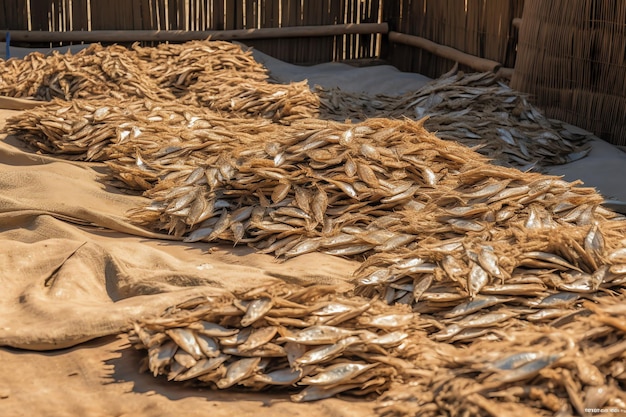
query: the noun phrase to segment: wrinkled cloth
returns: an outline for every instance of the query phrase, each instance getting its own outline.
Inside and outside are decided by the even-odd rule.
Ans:
[[[189,298],[224,291],[239,291],[264,285],[274,285],[284,281],[347,283],[355,266],[352,262],[320,254],[282,263],[267,255],[256,254],[246,248],[174,242],[170,236],[158,234],[129,223],[125,212],[149,201],[141,197],[123,194],[106,184],[104,165],[71,162],[23,151],[18,141],[9,136],[0,145],[0,284],[4,290],[0,294],[0,345],[39,350],[71,346],[98,337],[127,331],[133,320],[160,313],[166,307]]]

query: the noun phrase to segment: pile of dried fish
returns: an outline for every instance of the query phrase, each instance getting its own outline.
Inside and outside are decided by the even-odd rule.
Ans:
[[[129,54],[134,53],[143,64],[146,75],[155,80],[161,88],[171,90],[178,98],[187,94],[187,90],[199,82],[204,83],[203,77],[213,74],[218,75],[222,74],[237,75],[228,82],[244,78],[250,81],[264,82],[268,80],[269,75],[267,69],[261,64],[255,61],[250,51],[243,51],[241,47],[234,43],[219,41],[190,41],[182,44],[170,43],[163,43],[153,47],[142,47],[138,44],[133,45]]]
[[[156,47],[141,47],[136,44],[130,49],[119,46],[102,47],[97,43],[74,55],[54,53],[50,56],[34,53],[21,60],[0,61],[0,94],[17,97],[32,97],[45,100],[56,98],[67,100],[105,95],[127,100],[135,97],[168,103],[177,98],[187,106],[204,107],[245,117],[258,116],[287,123],[298,118],[316,117],[321,110],[322,117],[343,121],[348,117],[357,120],[374,117],[411,118],[417,120],[429,115],[425,126],[441,138],[458,141],[479,151],[499,165],[540,169],[545,165],[565,163],[584,157],[591,149],[585,143],[592,135],[584,130],[546,117],[528,102],[527,98],[498,80],[493,73],[464,74],[456,71],[445,75],[419,90],[400,97],[379,95],[373,96],[346,93],[338,89],[310,91],[305,81],[286,85],[271,84],[265,68],[234,43],[216,41],[193,41],[182,44],[162,44]]]
[[[432,317],[378,301],[336,294],[333,287],[315,286],[306,288],[287,285],[282,287],[258,288],[239,295],[230,294],[192,299],[167,309],[160,317],[136,323],[129,339],[136,348],[148,351],[143,368],[170,380],[221,389],[235,387],[246,390],[283,390],[292,393],[292,401],[313,401],[341,393],[362,396],[372,393],[380,394],[375,407],[381,416],[430,416],[449,415],[506,416],[515,413],[531,416],[599,414],[588,410],[603,410],[608,413],[623,413],[626,408],[626,290],[569,307],[573,314],[569,320],[546,327],[520,321],[501,328],[492,335],[462,346],[436,340],[437,323]]]
[[[462,307],[462,316],[477,309],[517,306],[516,315],[493,316],[493,324],[521,316],[537,322],[555,319],[564,314],[561,307],[577,301],[580,295],[618,287],[626,282],[624,251],[625,218],[601,207],[602,197],[593,190],[553,177],[495,166],[464,146],[442,141],[425,131],[420,122],[374,119],[352,124],[306,119],[284,126],[273,123],[220,117],[208,111],[183,111],[147,102],[129,103],[126,108],[110,106],[95,108],[77,100],[72,104],[56,102],[56,111],[35,109],[17,121],[9,121],[10,130],[44,149],[66,153],[75,150],[97,159],[106,160],[120,186],[141,191],[154,202],[150,206],[136,209],[130,217],[138,223],[164,230],[189,242],[226,241],[250,245],[263,252],[288,257],[316,251],[342,256],[359,256],[364,260],[357,277],[357,293],[369,298],[377,294],[388,302],[414,305],[417,312],[434,313]],[[454,315],[443,318],[440,340],[479,337],[485,325],[458,327]],[[78,134],[60,119],[75,120],[81,131],[97,128],[103,135]],[[48,119],[57,117],[61,130],[53,132]],[[46,126],[47,136],[41,136],[41,126]]]
[[[222,115],[205,108],[181,105],[177,102],[155,102],[148,100],[131,99],[121,102],[115,98],[101,97],[98,101],[78,99],[67,102],[56,99],[46,105],[35,108],[13,118],[7,123],[6,130],[43,152],[61,155],[70,159],[89,161],[116,161],[115,176],[128,169],[134,172],[134,176],[121,175],[129,179],[123,188],[146,190],[152,187],[142,181],[140,177],[149,177],[153,182],[169,173],[167,166],[172,171],[180,172],[183,163],[201,165],[204,154],[227,152],[242,146],[251,146],[259,142],[257,137],[265,132],[275,132],[278,126],[265,119],[238,118],[226,114]],[[143,164],[142,159],[157,164],[154,170]],[[192,155],[192,160],[186,162],[185,157]]]
[[[594,302],[586,301],[576,307],[571,307],[577,316],[553,326],[537,326],[526,322],[522,326],[502,328],[497,336],[483,338],[461,348],[448,343],[418,343],[413,351],[415,355],[414,366],[420,369],[411,373],[410,381],[395,382],[391,389],[379,398],[377,410],[382,417],[414,415],[427,416],[451,415],[507,416],[518,415],[530,416],[613,415],[626,413],[626,343],[623,338],[626,331],[626,292],[595,298]]]
[[[158,159],[170,143],[142,156],[142,163],[157,175],[167,166],[166,175],[144,194],[154,203],[133,213],[131,218],[182,237],[187,242],[218,240],[249,244],[263,252],[288,257],[316,251],[365,259],[358,272],[356,292],[365,297],[380,296],[389,303],[412,304],[415,311],[430,314],[443,313],[438,340],[467,340],[489,333],[489,327],[521,317],[538,323],[554,320],[568,314],[567,306],[577,302],[582,295],[622,287],[626,281],[625,239],[626,219],[601,207],[602,199],[594,190],[552,177],[487,164],[483,158],[464,147],[440,141],[415,122],[372,119],[357,125],[304,120],[262,136],[239,147],[232,143],[202,141],[202,148],[187,157],[176,158],[178,173]],[[502,314],[499,309],[516,307]],[[457,324],[459,316],[467,320]]]
[[[99,44],[93,44],[76,54],[61,54],[55,51],[49,56],[34,52],[21,59],[0,60],[0,94],[12,97],[31,97],[35,99],[48,101],[54,98],[69,100],[76,98],[92,98],[96,96],[113,96],[119,99],[133,97],[167,101],[175,99],[174,95],[167,90],[159,88],[154,79],[146,76],[139,60],[125,48],[118,45],[103,47]]]
[[[497,78],[496,74],[491,72],[467,74],[454,70],[418,90],[399,97],[395,96],[347,93],[337,88],[327,89],[317,87],[316,92],[320,98],[320,113],[324,118],[363,120],[374,117],[402,118],[406,117],[416,120],[429,116],[424,126],[439,138],[457,141],[469,147],[476,147],[478,152],[492,159],[494,164],[517,167],[523,170],[532,168],[538,170],[546,166],[566,163],[585,157],[590,150],[589,140],[593,137],[592,133],[560,121],[548,118],[529,102],[526,96],[512,89]]]
[[[286,122],[293,119],[316,116],[319,103],[317,96],[311,92],[306,81],[291,83],[287,85],[270,83],[267,69],[261,64],[254,60],[250,51],[245,52],[237,45],[226,42],[191,41],[183,44],[161,44],[154,48],[134,45],[133,49],[144,63],[148,74],[160,86],[176,95],[185,105],[206,107],[216,111],[233,113],[241,116],[258,115],[265,118]]]
[[[159,102],[170,103],[179,98],[181,104],[227,112],[244,117],[261,117],[287,122],[293,119],[316,116],[319,103],[317,96],[312,93],[305,82],[282,85],[270,83],[266,69],[252,58],[251,52],[242,50],[240,46],[228,42],[216,41],[192,41],[181,45],[165,44],[155,48],[143,48],[135,45],[130,49],[117,45],[104,47],[99,44],[93,44],[76,54],[61,54],[55,51],[49,57],[37,52],[29,54],[23,60],[13,59],[0,62],[0,95],[16,97],[32,97],[39,100],[86,98],[95,98],[99,96],[110,96],[121,102],[134,98],[144,98]]]
[[[294,400],[321,398],[349,390],[356,394],[384,390],[395,382],[415,384],[402,395],[390,390],[387,398],[405,395],[405,405],[381,403],[381,413],[400,415],[415,405],[424,414],[504,414],[517,400],[537,415],[619,404],[623,397],[625,345],[619,339],[625,312],[617,304],[626,298],[626,218],[602,207],[603,198],[592,189],[553,177],[490,164],[488,159],[460,144],[439,139],[423,127],[437,116],[440,132],[462,132],[461,138],[488,140],[487,124],[497,123],[500,145],[480,143],[490,154],[515,155],[510,161],[523,164],[559,157],[562,144],[568,154],[580,152],[579,141],[585,133],[543,118],[526,101],[485,75],[447,77],[395,105],[396,117],[410,110],[415,117],[432,112],[430,120],[368,119],[356,124],[306,118],[314,107],[298,87],[267,86],[256,66],[241,58],[251,68],[250,85],[234,74],[232,83],[214,72],[235,73],[236,63],[202,43],[118,52],[124,65],[102,59],[114,71],[138,70],[146,92],[132,96],[136,74],[129,75],[115,93],[99,92],[98,103],[73,95],[100,73],[86,71],[86,81],[64,77],[55,79],[62,98],[8,120],[7,130],[41,150],[75,159],[107,162],[115,186],[147,196],[153,203],[128,214],[136,222],[174,235],[187,242],[227,242],[250,245],[260,251],[287,258],[316,251],[363,260],[355,278],[354,299],[323,288],[271,290],[262,289],[221,299],[194,300],[169,310],[159,319],[137,324],[133,343],[149,350],[148,368],[171,379],[200,381],[223,389],[237,384],[260,390],[272,385],[309,385]],[[210,70],[199,69],[201,54],[216,54]],[[56,55],[57,63],[72,71],[65,58]],[[82,59],[98,55],[96,47]],[[201,86],[218,79],[218,87]],[[523,381],[528,388],[512,386]]]
[[[187,381],[222,389],[238,386],[257,391],[274,387],[292,390],[294,386],[307,387],[291,396],[294,401],[311,401],[326,398],[348,390],[357,396],[386,390],[392,381],[409,372],[408,363],[398,358],[412,345],[412,340],[423,338],[425,334],[412,325],[415,317],[407,308],[390,307],[379,301],[337,296],[334,287],[316,286],[307,288],[282,286],[278,289],[259,288],[238,296],[204,297],[190,300],[167,310],[158,318],[137,323],[131,333],[131,341],[136,348],[149,350],[144,367],[155,375],[166,375],[168,380]]]

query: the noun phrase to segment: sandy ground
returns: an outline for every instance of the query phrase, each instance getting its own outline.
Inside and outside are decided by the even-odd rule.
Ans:
[[[199,416],[228,417],[235,415],[242,416],[288,416],[292,417],[319,416],[373,416],[372,401],[331,399],[315,403],[295,404],[290,401],[287,395],[279,393],[263,394],[212,391],[175,385],[161,378],[154,378],[148,374],[138,372],[138,364],[142,357],[141,353],[130,347],[125,337],[110,336],[84,343],[77,347],[44,353],[5,348],[0,348],[0,360],[3,364],[0,374],[0,414],[5,417],[22,416],[53,416],[57,417],[94,416]]]
[[[373,400],[341,398],[303,404],[292,403],[284,393],[253,394],[238,392],[216,392],[181,386],[138,371],[143,354],[130,347],[126,337],[114,335],[124,318],[140,316],[175,299],[167,295],[143,293],[138,283],[155,264],[162,265],[159,278],[148,274],[148,282],[161,290],[177,285],[174,280],[192,276],[199,280],[198,290],[214,286],[231,289],[264,282],[270,284],[282,281],[323,282],[346,286],[356,265],[352,262],[314,254],[280,264],[270,256],[224,247],[210,251],[199,245],[186,245],[166,240],[139,236],[121,220],[112,226],[114,232],[78,224],[100,218],[105,191],[98,181],[98,166],[83,167],[21,152],[17,142],[0,137],[0,196],[0,234],[4,250],[0,275],[0,339],[17,347],[27,334],[54,343],[54,329],[78,323],[85,316],[98,323],[101,336],[73,347],[46,351],[23,350],[13,347],[0,347],[0,416],[233,416],[374,416]],[[392,67],[355,68],[340,64],[326,64],[308,68],[297,67],[257,54],[257,58],[269,67],[276,79],[287,82],[305,79],[326,87],[338,86],[347,91],[397,94],[417,88],[427,80],[416,74],[401,73]],[[553,167],[550,172],[570,180],[581,179],[618,205],[625,201],[626,154],[599,139],[586,159],[564,166]],[[42,261],[41,249],[72,247],[87,240],[91,251],[99,251],[114,260],[103,265],[89,265],[90,251],[73,270],[69,270],[54,291],[43,288],[42,281],[54,265]],[[69,303],[70,309],[29,310],[29,302],[36,296],[49,303]],[[118,195],[104,203],[106,210],[124,210],[135,202]],[[126,287],[120,283],[121,272],[107,269],[115,261],[126,266]],[[88,187],[94,200],[90,203],[78,201],[81,184]],[[100,296],[82,304],[76,301],[97,287],[102,289]],[[10,182],[27,171],[32,171],[31,183]],[[25,272],[39,261],[43,272],[36,276]],[[106,274],[89,277],[90,267],[106,268]],[[16,111],[0,111],[0,125]],[[178,288],[173,295],[180,298],[190,294]],[[173,271],[192,271],[187,275],[167,275]],[[86,337],[93,336],[94,328],[84,329]],[[73,284],[83,291],[66,292]],[[31,193],[28,187],[38,185],[37,193]],[[70,273],[83,270],[84,275]],[[133,253],[128,248],[139,248]]]

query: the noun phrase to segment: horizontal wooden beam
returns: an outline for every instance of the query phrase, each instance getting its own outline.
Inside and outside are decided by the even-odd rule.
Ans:
[[[200,40],[210,38],[214,40],[235,40],[304,37],[331,36],[349,34],[372,34],[379,33],[384,34],[388,33],[388,23],[362,23],[360,24],[345,24],[310,26],[300,26],[216,31],[148,30],[108,30],[55,32],[45,31],[9,31],[11,41],[28,42],[124,42],[147,41],[181,41]],[[1,31],[0,40],[5,40],[6,31]]]
[[[502,65],[501,63],[487,59],[468,54],[456,49],[444,45],[438,44],[427,39],[421,37],[390,31],[388,36],[390,42],[400,43],[420,48],[440,57],[452,60],[469,67],[480,72],[489,72],[487,71],[497,72]]]

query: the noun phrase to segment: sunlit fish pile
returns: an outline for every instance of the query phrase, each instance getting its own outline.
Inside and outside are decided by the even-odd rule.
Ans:
[[[495,330],[494,335],[464,345],[438,341],[433,336],[439,323],[428,315],[416,313],[399,305],[391,306],[380,301],[336,294],[332,287],[317,285],[305,288],[286,285],[260,288],[238,295],[228,293],[196,298],[169,308],[156,318],[136,323],[129,339],[137,349],[148,350],[142,368],[170,381],[213,388],[261,391],[287,391],[293,401],[313,401],[340,394],[376,397],[375,409],[380,416],[507,416],[515,414],[527,416],[584,416],[594,410],[620,414],[626,409],[626,294],[625,290],[579,303],[568,319],[549,326],[518,322],[506,325],[482,324]]]
[[[380,296],[389,303],[412,304],[417,312],[436,313],[463,305],[470,299],[476,303],[453,314],[450,318],[472,314],[475,310],[513,305],[524,308],[500,316],[501,322],[520,316],[539,323],[560,317],[581,295],[621,286],[626,282],[624,267],[624,218],[600,206],[604,199],[593,190],[553,177],[491,165],[482,157],[463,146],[440,140],[423,129],[420,122],[373,119],[354,124],[307,119],[293,122],[290,126],[215,116],[208,111],[182,111],[141,101],[121,107],[105,106],[96,108],[76,99],[73,103],[54,102],[44,110],[36,109],[9,123],[12,132],[48,151],[53,150],[66,154],[74,150],[106,160],[119,187],[142,192],[154,202],[129,214],[135,222],[176,235],[187,242],[230,242],[250,245],[265,253],[288,258],[315,251],[365,260],[358,271],[356,292],[366,297]],[[440,339],[462,340],[482,335],[454,324],[443,321]],[[53,134],[49,118],[57,118],[70,131]],[[96,126],[101,135],[76,135],[71,120],[82,130]],[[64,139],[81,136],[80,146]]]
[[[462,345],[418,340],[412,352],[413,356],[410,360],[418,370],[406,371],[410,376],[408,380],[399,379],[393,383],[391,389],[378,398],[377,412],[384,417],[417,416],[556,416],[623,415],[626,411],[626,291],[622,291],[583,302],[577,308],[577,314],[569,319],[549,326],[538,326],[527,322],[519,326],[503,326],[498,329],[498,336],[481,338],[469,345]]]
[[[457,141],[473,148],[499,165],[538,170],[547,165],[565,163],[584,157],[589,151],[588,141],[592,134],[579,128],[546,117],[528,102],[527,98],[498,80],[493,73],[465,74],[454,71],[418,90],[399,97],[348,93],[338,89],[310,91],[306,81],[285,85],[270,83],[267,69],[253,59],[252,54],[231,43],[216,41],[194,41],[181,44],[161,44],[156,47],[142,47],[136,44],[129,49],[117,45],[104,47],[96,43],[74,55],[55,52],[49,56],[33,52],[22,60],[0,61],[0,94],[15,97],[33,97],[40,100],[84,98],[105,95],[124,101],[134,97],[161,102],[179,102],[187,106],[202,107],[243,117],[262,117],[286,123],[299,118],[316,117],[341,121],[350,118],[356,121],[371,117],[408,118],[418,120],[427,115],[426,128],[441,138]]]
[[[344,92],[338,88],[329,89],[317,88],[323,117],[332,117],[342,121],[348,118],[359,120],[375,117],[401,118],[406,117],[418,120],[428,115],[425,127],[439,138],[457,141],[471,147],[476,147],[478,152],[491,158],[494,164],[517,167],[523,170],[532,169],[539,170],[546,166],[571,162],[587,155],[590,150],[589,140],[593,137],[592,133],[555,119],[549,119],[528,101],[527,97],[502,82],[491,72],[467,74],[453,70],[416,91],[401,96],[373,95]]]
[[[413,340],[426,337],[413,324],[416,318],[407,308],[390,307],[380,301],[337,296],[335,287],[319,286],[308,287],[283,286],[273,289],[258,288],[240,296],[226,295],[193,299],[165,311],[159,318],[135,324],[130,340],[136,348],[149,350],[144,367],[155,375],[163,375],[174,381],[187,381],[220,389],[235,387],[253,390],[286,389],[292,392],[293,401],[310,401],[326,398],[348,390],[357,395],[381,392],[389,388],[391,382],[408,372],[410,367],[400,356],[409,356]]]
[[[160,68],[150,78],[157,87],[182,79],[179,90],[165,88],[176,100],[145,96],[120,98],[113,94],[93,100],[74,97],[71,102],[58,99],[6,121],[7,131],[42,151],[73,159],[105,162],[110,169],[109,181],[121,189],[147,197],[151,202],[128,213],[132,221],[189,242],[245,244],[283,260],[316,251],[360,261],[350,295],[319,288],[273,290],[263,289],[206,300],[198,299],[169,309],[159,319],[136,324],[134,344],[148,349],[147,369],[177,381],[198,381],[220,389],[239,385],[257,390],[275,386],[308,388],[294,394],[297,401],[326,397],[345,391],[363,394],[391,389],[380,404],[382,415],[457,415],[478,414],[501,415],[522,409],[531,415],[568,414],[589,408],[623,404],[625,363],[623,333],[626,272],[626,218],[602,207],[603,198],[595,190],[554,177],[490,164],[487,158],[456,142],[439,139],[423,127],[430,119],[371,118],[353,123],[288,115],[291,106],[260,97],[270,107],[220,109],[181,104],[188,99],[195,103],[192,80],[204,75],[182,46],[134,50],[142,62],[152,54],[192,65],[190,73]],[[436,83],[398,108],[435,108],[447,101]],[[558,126],[517,102],[523,123],[536,123],[535,132]],[[584,133],[566,125],[559,125],[572,146],[566,152],[578,152],[576,142]],[[467,80],[494,88],[483,74]],[[503,91],[504,103],[522,99]],[[548,130],[544,146],[556,149]],[[439,86],[464,82],[455,76]],[[394,389],[395,384],[410,384],[403,392]]]
[[[214,41],[193,41],[182,44],[162,44],[157,47],[146,48],[135,45],[130,49],[117,45],[105,47],[95,43],[75,54],[61,54],[55,51],[49,56],[36,52],[29,54],[22,60],[16,59],[0,60],[0,95],[15,97],[32,97],[39,100],[87,98],[94,100],[96,96],[113,97],[119,103],[132,98],[143,98],[163,102],[171,102],[177,100],[182,104],[197,107],[204,107],[245,117],[262,117],[285,122],[293,119],[316,116],[319,103],[317,96],[310,91],[306,82],[281,85],[269,83],[267,70],[253,59],[251,52],[245,52],[237,45],[228,42]]]
[[[80,158],[106,160],[119,187],[142,192],[154,202],[131,213],[132,220],[175,235],[189,242],[227,241],[251,245],[264,252],[286,257],[317,251],[340,256],[358,256],[365,260],[359,271],[357,291],[366,296],[380,294],[386,301],[413,304],[421,311],[440,311],[481,295],[496,297],[491,304],[520,303],[521,296],[534,315],[536,303],[555,292],[588,293],[623,284],[624,218],[600,206],[603,200],[594,190],[550,176],[491,165],[484,158],[461,145],[443,141],[424,130],[420,122],[372,119],[356,124],[304,119],[285,126],[268,121],[219,117],[206,110],[180,110],[143,101],[127,103],[124,107],[95,107],[76,99],[72,104],[57,101],[42,109],[35,109],[8,123],[9,131],[45,150],[66,154],[77,152]],[[103,134],[80,134],[95,130]]]
[[[133,173],[136,179],[143,176],[155,181],[165,173],[160,168],[175,172],[184,171],[185,164],[202,164],[201,160],[187,161],[187,157],[204,157],[209,154],[229,151],[258,143],[257,136],[277,131],[278,126],[269,120],[258,118],[242,118],[226,113],[218,113],[209,109],[191,106],[184,106],[177,102],[154,102],[150,100],[129,99],[122,102],[114,98],[102,98],[98,100],[75,99],[70,102],[55,99],[44,106],[27,111],[11,119],[7,124],[6,130],[44,152],[55,154],[71,159],[87,161],[119,161],[120,170],[125,168]],[[144,190],[152,187],[140,181],[141,185],[132,182],[131,176],[127,176],[129,182],[121,188]],[[157,171],[143,164],[144,159],[158,164]]]

